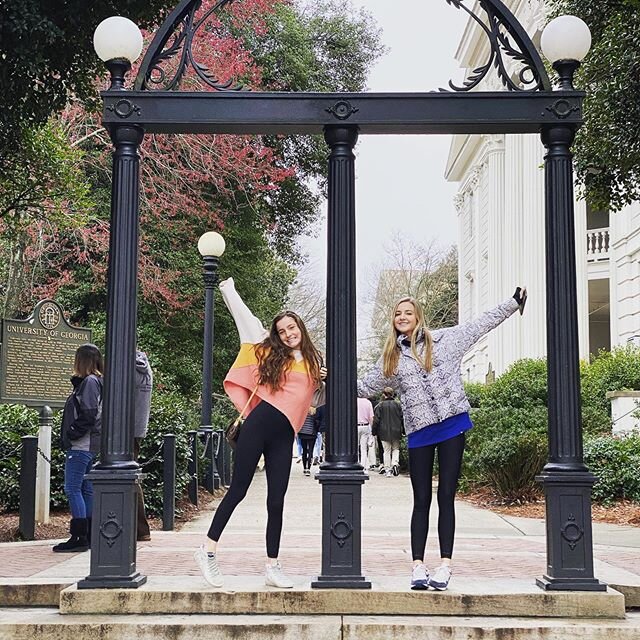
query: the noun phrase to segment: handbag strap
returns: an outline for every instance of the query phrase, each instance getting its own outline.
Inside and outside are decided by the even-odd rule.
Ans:
[[[256,386],[253,390],[248,400],[243,408],[240,413],[236,421],[237,422],[242,421],[244,418],[244,414],[254,397],[257,391],[258,387],[258,385],[256,385]]]

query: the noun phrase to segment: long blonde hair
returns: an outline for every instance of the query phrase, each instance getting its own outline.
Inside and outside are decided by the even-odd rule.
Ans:
[[[411,335],[411,352],[414,359],[428,372],[432,370],[433,350],[433,340],[431,334],[427,328],[425,323],[423,310],[419,302],[412,297],[404,297],[397,301],[392,310],[390,321],[390,328],[383,349],[383,373],[385,377],[390,377],[396,373],[400,354],[400,348],[397,343],[397,339],[400,334],[396,329],[394,323],[396,313],[399,305],[404,302],[410,302],[414,308],[416,319],[416,326]],[[422,330],[424,338],[424,351],[421,357],[418,351],[417,340]]]

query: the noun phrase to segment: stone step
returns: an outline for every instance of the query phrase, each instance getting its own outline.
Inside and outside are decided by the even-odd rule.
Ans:
[[[581,619],[561,618],[554,619],[489,617],[385,616],[313,616],[291,615],[284,616],[250,615],[237,616],[221,615],[169,615],[155,616],[133,615],[61,615],[52,609],[15,608],[0,611],[0,640],[120,640],[156,640],[163,638],[182,640],[412,640],[419,638],[423,640],[480,640],[565,640],[569,637],[578,637],[582,640],[637,640],[640,636],[640,613],[629,613],[624,620]]]
[[[604,592],[544,592],[529,581],[503,580],[460,580],[448,591],[412,591],[407,588],[406,579],[390,579],[374,582],[372,590],[353,590],[311,589],[308,580],[297,582],[292,590],[284,590],[265,587],[261,577],[228,577],[222,590],[211,588],[200,578],[175,577],[171,578],[149,578],[148,583],[138,589],[102,589],[78,590],[74,584],[60,593],[60,613],[65,615],[80,614],[232,614],[287,615],[302,612],[315,615],[350,615],[517,616],[551,618],[594,618],[625,619],[625,596],[611,589]]]
[[[3,578],[0,584],[0,607],[25,606],[31,606],[44,607],[51,606],[58,607],[60,598],[60,592],[75,582],[71,580],[62,581],[57,579],[46,580],[16,579]]]

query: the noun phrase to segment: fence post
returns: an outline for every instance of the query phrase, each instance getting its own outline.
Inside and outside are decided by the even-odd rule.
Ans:
[[[174,530],[175,515],[176,471],[176,439],[174,434],[165,434],[163,437],[163,525],[163,531],[170,531]]]
[[[24,436],[21,438],[22,446],[21,450],[20,485],[19,526],[20,536],[25,540],[33,540],[35,537],[35,510],[36,488],[36,471],[38,440],[37,436]]]
[[[221,430],[220,434],[221,442],[221,450],[222,468],[224,469],[223,478],[223,484],[228,487],[231,483],[231,448],[229,445],[223,432]]]
[[[53,414],[51,408],[45,405],[40,409],[39,420],[38,447],[41,453],[37,458],[36,473],[36,483],[35,516],[36,522],[45,524],[49,522],[50,504],[50,482],[51,468],[49,460],[51,459],[51,441],[52,419]]]
[[[188,466],[189,481],[188,488],[188,498],[191,503],[197,506],[198,504],[198,431],[193,430],[188,431],[188,436],[190,455]]]

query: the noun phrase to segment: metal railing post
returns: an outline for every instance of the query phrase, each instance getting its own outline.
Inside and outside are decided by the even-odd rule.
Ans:
[[[162,518],[164,531],[170,531],[174,530],[175,515],[176,472],[176,438],[174,434],[165,434],[163,437],[163,513]]]
[[[19,479],[20,493],[19,518],[19,534],[25,540],[33,540],[35,537],[35,513],[36,491],[36,474],[38,439],[37,436],[23,436],[21,439],[22,444],[21,453],[21,463]]]
[[[188,498],[191,503],[197,506],[198,504],[198,431],[194,430],[188,431],[190,456],[188,466],[189,481],[188,488]]]

